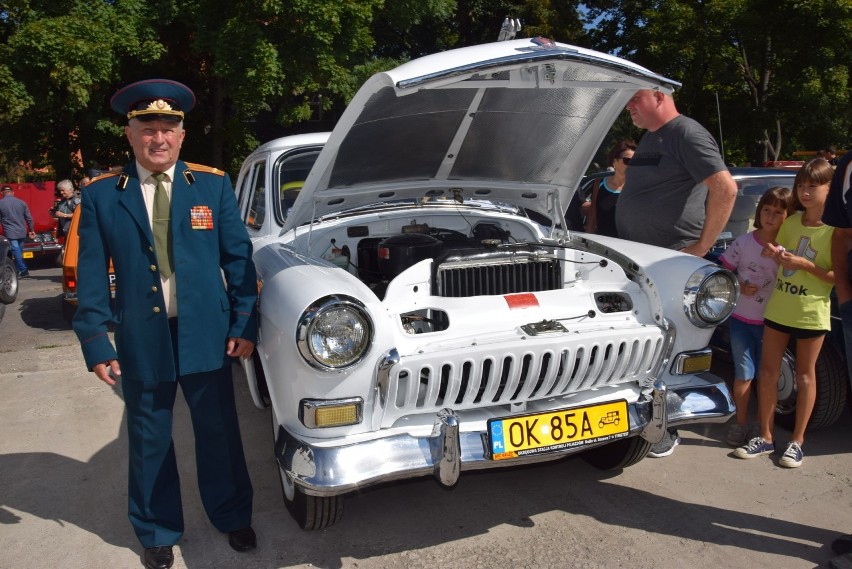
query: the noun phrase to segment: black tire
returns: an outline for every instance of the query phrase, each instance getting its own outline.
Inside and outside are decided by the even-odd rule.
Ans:
[[[638,436],[633,437],[621,439],[587,451],[582,453],[582,457],[592,466],[601,470],[619,470],[632,466],[644,459],[653,444]]]
[[[6,304],[4,304],[0,303],[0,322],[2,322],[3,317],[5,314],[6,308]]]
[[[326,497],[307,495],[297,487],[289,476],[281,467],[276,458],[275,467],[278,472],[283,498],[288,511],[301,529],[310,531],[323,529],[329,527],[342,519],[344,507],[344,495]],[[270,405],[273,431],[273,443],[278,435],[279,425],[273,405]]]
[[[849,385],[845,361],[834,345],[826,341],[816,361],[816,399],[811,417],[807,428],[813,430],[829,427],[837,422],[845,410]],[[794,428],[796,407],[795,370],[794,356],[788,351],[789,358],[782,363],[782,376],[779,380],[779,401],[776,409],[775,422],[790,431]],[[785,389],[782,396],[781,389],[785,380],[785,373],[791,376],[793,381],[791,388]],[[793,369],[784,369],[792,365]]]
[[[7,257],[2,262],[0,266],[0,303],[7,304],[11,304],[16,300],[18,292],[18,279],[16,270],[13,261]]]
[[[296,488],[293,500],[288,500],[285,492],[285,503],[289,512],[301,529],[310,531],[324,529],[334,524],[342,518],[343,512],[343,496],[324,497],[307,495]]]

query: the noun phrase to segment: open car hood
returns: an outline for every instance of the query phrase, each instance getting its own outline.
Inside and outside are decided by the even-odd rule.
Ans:
[[[284,230],[345,210],[370,204],[405,199],[480,199],[509,204],[547,214],[565,208],[594,154],[630,97],[639,89],[656,89],[670,94],[680,84],[623,59],[582,48],[535,38],[480,45],[426,56],[369,78],[351,101],[318,158],[286,222]]]

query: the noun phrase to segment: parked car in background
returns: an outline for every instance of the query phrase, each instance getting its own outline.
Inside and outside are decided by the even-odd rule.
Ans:
[[[776,168],[797,170],[803,166],[805,162],[800,160],[782,160],[778,161],[768,161],[763,164],[763,167],[770,168]]]
[[[18,292],[18,279],[9,241],[4,237],[0,236],[0,320],[1,322],[6,310],[6,305],[15,302]]]
[[[61,299],[63,317],[67,322],[72,319],[78,305],[77,294],[78,270],[79,238],[78,229],[83,207],[76,207],[66,237],[62,259],[62,284],[63,294]],[[111,265],[108,274],[111,296],[115,298],[115,276]]]
[[[46,182],[20,183],[8,183],[14,190],[14,196],[27,203],[32,216],[36,235],[34,239],[27,239],[22,247],[24,260],[38,258],[53,258],[58,260],[63,246],[57,240],[57,221],[53,216],[53,209],[56,203],[55,188],[55,181]],[[2,227],[0,227],[0,235],[2,235]]]
[[[271,408],[275,456],[287,508],[303,529],[320,529],[340,519],[345,494],[382,482],[432,475],[445,487],[453,487],[462,472],[552,460],[577,452],[598,468],[621,469],[641,461],[669,426],[726,421],[735,411],[726,383],[710,373],[712,329],[729,316],[739,293],[734,274],[701,258],[617,239],[573,234],[565,230],[564,210],[612,123],[638,88],[672,91],[678,84],[627,61],[605,54],[537,38],[474,46],[425,57],[372,77],[358,92],[327,139],[282,139],[263,146],[245,160],[235,185],[243,219],[252,234],[260,286],[258,356],[244,365],[255,405]],[[300,194],[290,206],[285,192],[301,185]]]

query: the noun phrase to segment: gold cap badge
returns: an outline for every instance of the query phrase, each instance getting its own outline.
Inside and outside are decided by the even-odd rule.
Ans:
[[[162,99],[157,99],[149,103],[145,109],[133,110],[127,113],[127,118],[131,119],[135,117],[153,114],[167,115],[179,117],[182,121],[184,117],[184,112],[173,109],[171,105],[166,101]]]

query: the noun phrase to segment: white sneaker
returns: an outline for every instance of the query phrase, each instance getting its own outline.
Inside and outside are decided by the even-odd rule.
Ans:
[[[789,468],[796,468],[802,465],[803,457],[803,453],[800,444],[794,441],[788,443],[787,448],[779,461],[779,465]]]

